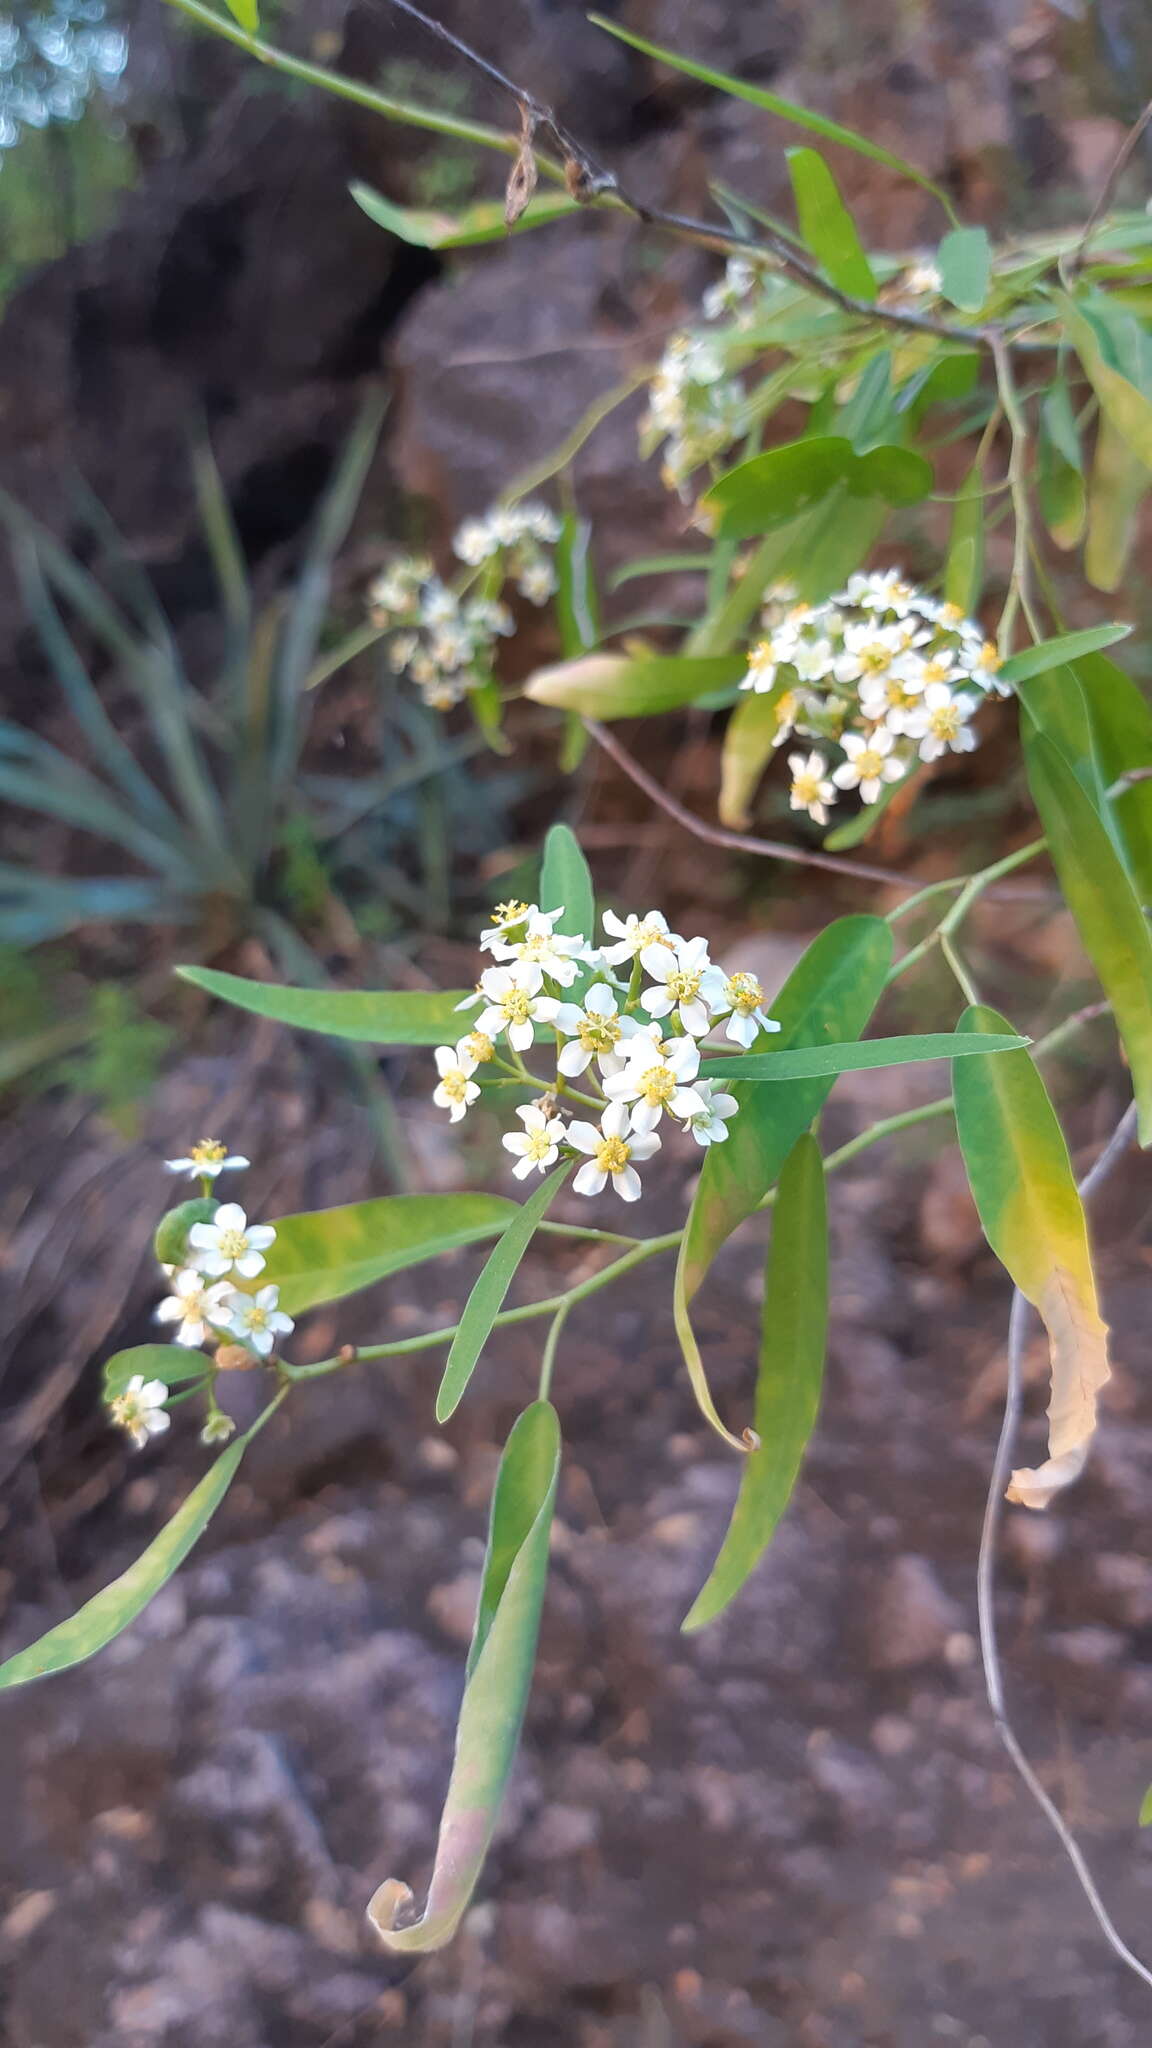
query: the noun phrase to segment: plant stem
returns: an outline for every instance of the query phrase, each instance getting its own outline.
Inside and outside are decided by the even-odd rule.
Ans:
[[[996,881],[1037,856],[1046,849],[1046,839],[1040,838],[1027,844],[970,877],[963,885],[960,894],[935,928],[896,963],[888,975],[889,986],[923,958],[938,944],[945,948],[980,895]],[[963,988],[966,981],[953,956],[950,962]],[[933,890],[953,885],[933,885]],[[920,900],[932,892],[924,891]]]
[[[1030,589],[1031,543],[1031,514],[1027,478],[1028,427],[1018,396],[1009,352],[1001,335],[991,335],[989,343],[995,367],[1000,400],[1011,437],[1011,446],[1008,475],[1014,518],[1014,553],[1009,592],[998,628],[998,648],[1001,659],[1010,654],[1017,613],[1022,609],[1033,639],[1039,641],[1043,636],[1031,602]]]
[[[558,1342],[572,1305],[567,1299],[557,1311],[547,1337],[541,1362],[538,1391],[538,1398],[543,1401],[549,1397]]]

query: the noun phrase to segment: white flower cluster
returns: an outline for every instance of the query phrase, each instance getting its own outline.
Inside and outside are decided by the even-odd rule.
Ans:
[[[260,1358],[270,1357],[278,1338],[291,1332],[295,1321],[279,1308],[279,1288],[271,1283],[249,1293],[235,1282],[256,1279],[266,1266],[265,1255],[277,1236],[273,1226],[249,1223],[245,1210],[236,1203],[221,1203],[208,1220],[193,1221],[187,1232],[182,1265],[162,1267],[172,1289],[154,1311],[157,1322],[175,1325],[171,1340],[190,1349],[221,1343],[237,1343]],[[171,1391],[163,1381],[135,1377],[109,1403],[110,1418],[139,1446],[170,1426],[165,1404]],[[191,1148],[187,1157],[166,1162],[170,1171],[184,1171],[201,1180],[250,1163],[212,1139]],[[205,1432],[205,1441],[218,1441],[231,1432],[230,1420],[214,1409]]]
[[[524,598],[537,605],[544,604],[557,588],[556,570],[547,550],[560,539],[560,521],[548,507],[536,501],[494,507],[485,517],[471,519],[461,524],[454,541],[454,550],[460,561],[476,568],[502,555],[505,574]]]
[[[648,403],[639,425],[641,453],[649,455],[663,442],[662,478],[666,486],[683,494],[693,473],[729,446],[741,431],[746,397],[739,379],[729,373],[727,351],[720,337],[682,332],[673,336],[648,387]]]
[[[673,1118],[703,1147],[725,1140],[737,1099],[700,1075],[700,1040],[723,1022],[726,1038],[743,1049],[780,1027],[764,1012],[764,991],[750,973],[727,973],[711,961],[706,940],[673,934],[660,912],[603,915],[606,942],[597,948],[588,934],[564,932],[565,912],[514,900],[497,906],[479,943],[494,959],[460,1009],[480,1006],[473,1031],[435,1053],[439,1078],[432,1099],[458,1122],[480,1094],[479,1069],[538,1088],[538,1098],[516,1111],[523,1130],[506,1134],[502,1144],[516,1157],[515,1178],[547,1169],[562,1158],[583,1155],[572,1185],[581,1195],[598,1195],[609,1183],[626,1202],[642,1193],[636,1167],[659,1150],[661,1118]],[[548,1039],[554,1054],[554,1073],[546,1079],[528,1070],[523,1056]],[[564,1121],[569,1103],[595,1114]]]
[[[766,635],[752,651],[741,688],[761,693],[778,690],[776,746],[793,733],[840,749],[845,758],[833,769],[819,746],[807,753],[791,753],[791,806],[823,824],[839,792],[858,789],[865,804],[875,803],[886,786],[900,780],[917,764],[977,746],[972,719],[989,693],[1009,694],[999,677],[997,651],[960,609],[914,588],[896,570],[852,575],[845,590],[821,605],[797,604],[787,591],[774,592],[763,613]]]
[[[452,707],[490,678],[497,639],[515,631],[512,614],[496,593],[510,579],[524,598],[537,605],[545,603],[557,587],[554,565],[546,551],[560,536],[559,522],[547,506],[532,501],[519,505],[495,507],[485,518],[466,521],[455,536],[455,554],[472,569],[484,571],[484,589],[477,595],[451,587],[436,572],[430,557],[408,556],[395,561],[373,582],[367,595],[371,621],[390,634],[389,659],[394,672],[411,676],[427,704],[442,710]]]

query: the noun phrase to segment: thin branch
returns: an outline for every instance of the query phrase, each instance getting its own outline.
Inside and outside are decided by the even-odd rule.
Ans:
[[[997,1733],[1020,1778],[1059,1839],[1103,1935],[1118,1958],[1152,1988],[1152,1971],[1127,1946],[1110,1917],[1077,1839],[1032,1766],[1008,1717],[996,1621],[996,1553],[1003,1512],[1003,1497],[1010,1470],[1022,1399],[1024,1347],[1030,1306],[1018,1289],[1014,1291],[1009,1331],[1008,1382],[1004,1416],[992,1470],[984,1515],[977,1573],[977,1595],[981,1651],[987,1699]],[[1129,1107],[1104,1151],[1080,1185],[1080,1196],[1087,1198],[1100,1186],[1129,1147],[1136,1125],[1135,1104]]]
[[[608,203],[627,211],[644,224],[661,228],[724,254],[737,251],[750,256],[768,257],[814,292],[854,317],[948,340],[990,347],[1000,329],[963,326],[856,297],[839,289],[785,239],[770,232],[755,238],[725,224],[705,222],[646,203],[635,196],[558,120],[552,108],[531,94],[410,0],[389,0],[389,4],[413,19],[518,102],[529,137],[540,131],[552,136],[564,160],[565,182],[572,197],[584,204]]]
[[[678,802],[627,751],[608,728],[596,720],[585,716],[582,722],[592,738],[642,792],[680,826],[706,843],[743,853],[768,857],[799,865],[812,866],[852,878],[918,891],[922,886],[922,879],[870,864],[846,860],[830,854],[782,842],[770,841],[709,824]]]
[[[1152,101],[1149,101],[1121,144],[1106,175],[1095,203],[1068,264],[1069,271],[1074,273],[1084,261],[1087,248],[1097,227],[1111,207],[1119,182],[1141,140],[1152,124]]]

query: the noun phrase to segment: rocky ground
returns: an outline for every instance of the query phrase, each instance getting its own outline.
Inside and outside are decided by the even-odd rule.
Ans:
[[[529,1327],[495,1344],[458,1416],[442,1435],[432,1424],[433,1357],[366,1368],[300,1393],[265,1434],[199,1552],[132,1631],[87,1668],[6,1697],[3,1945],[11,2048],[366,2048],[392,2040],[431,2048],[875,2048],[1126,2048],[1149,2039],[1149,1995],[1110,1960],[1048,1830],[1017,1787],[985,1710],[974,1635],[973,1558],[1002,1385],[1006,1287],[977,1238],[950,1164],[913,1138],[865,1156],[835,1184],[835,1313],[824,1415],[796,1499],[767,1561],[727,1618],[691,1640],[677,1626],[713,1555],[737,1478],[732,1461],[698,1423],[675,1352],[664,1272],[654,1264],[571,1319],[557,1381],[567,1447],[550,1592],[524,1748],[478,1902],[454,1948],[414,1967],[383,1956],[362,1915],[376,1882],[426,1874],[447,1772],[496,1449],[533,1383],[536,1346]],[[1119,1371],[1092,1474],[1049,1519],[1012,1513],[1003,1572],[1004,1634],[1014,1705],[1046,1782],[1074,1821],[1121,1925],[1139,1948],[1148,1922],[1152,1863],[1134,1819],[1152,1768],[1152,1574],[1144,1540],[1152,1429],[1145,1342],[1147,1170],[1133,1159],[1100,1214]],[[10,1495],[7,1642],[24,1641],[131,1560],[203,1464],[191,1424],[131,1461],[94,1421],[88,1375],[30,1484]],[[702,1302],[700,1325],[722,1406],[740,1414],[753,1356],[760,1253],[751,1229],[728,1249]],[[340,1335],[392,1334],[450,1314],[473,1264],[464,1257],[341,1313]],[[338,1117],[309,1199],[336,1199],[359,1168]],[[571,1269],[572,1253],[536,1258],[519,1284],[546,1293]],[[672,1225],[682,1196],[672,1169],[652,1195],[652,1227]],[[1084,1105],[1078,1136],[1090,1144],[1113,1110]],[[335,1330],[325,1314],[305,1346],[328,1350]]]

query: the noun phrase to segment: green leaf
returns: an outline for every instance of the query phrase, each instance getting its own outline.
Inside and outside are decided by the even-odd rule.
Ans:
[[[521,1205],[514,1208],[512,1217],[489,1257],[472,1290],[453,1340],[436,1401],[436,1418],[442,1424],[453,1414],[463,1395],[505,1299],[511,1283],[538,1226],[572,1167],[571,1159],[560,1163]]]
[[[739,1080],[746,1083],[785,1082],[839,1074],[848,1071],[868,1071],[944,1058],[954,1058],[1020,1049],[1030,1042],[1013,1034],[993,1041],[982,1035],[957,1033],[920,1034],[855,1042],[807,1047],[778,1053],[730,1055],[705,1060],[699,1072],[710,1080]]]
[[[1035,734],[1025,744],[1030,784],[1062,890],[1112,1010],[1128,1057],[1138,1109],[1141,1143],[1152,1143],[1152,938],[1136,891],[1107,828],[1076,775],[1057,748],[1042,734]]]
[[[354,201],[370,219],[410,245],[437,250],[467,247],[506,239],[510,233],[518,233],[546,224],[580,209],[580,204],[563,192],[537,193],[511,229],[506,225],[504,200],[483,200],[452,214],[436,208],[414,208],[397,205],[361,181],[353,181],[348,188]]]
[[[606,652],[596,653],[536,670],[525,686],[525,694],[533,700],[607,721],[651,715],[680,707],[721,688],[738,683],[747,666],[743,654],[727,654],[710,657],[640,655]]]
[[[258,0],[225,0],[228,10],[243,29],[250,35],[256,34],[260,26]]]
[[[788,686],[787,676],[779,674],[768,692],[743,692],[733,710],[724,734],[721,764],[721,780],[718,810],[721,821],[731,829],[746,830],[750,823],[750,805],[764,770],[774,752],[779,721],[779,703]]]
[[[982,588],[984,567],[984,542],[986,518],[982,464],[978,461],[973,464],[960,490],[954,508],[944,583],[944,601],[959,607],[966,617],[972,616],[978,604]]]
[[[433,1046],[453,1042],[470,1028],[467,1013],[457,1014],[457,1005],[465,999],[469,991],[344,991],[300,989],[254,981],[222,971],[182,965],[175,970],[184,980],[238,1007],[289,1026],[370,1044],[408,1046]]]
[[[677,1271],[677,1285],[687,1302],[694,1295],[719,1248],[768,1193],[795,1141],[819,1113],[835,1079],[828,1075],[783,1091],[735,1083],[732,1090],[741,1106],[725,1143],[708,1148],[684,1236]],[[783,1050],[839,1042],[865,1028],[885,985],[893,950],[892,930],[884,920],[869,915],[837,919],[816,938],[769,1007],[783,1029],[772,1041]]]
[[[839,289],[855,297],[871,300],[876,296],[876,281],[849,211],[844,204],[833,175],[819,152],[807,147],[789,148],[786,153],[801,235],[807,247],[825,273]]]
[[[555,557],[558,584],[555,603],[562,653],[568,660],[594,649],[601,636],[598,599],[591,565],[590,546],[592,529],[589,521],[570,513],[563,520]]]
[[[988,234],[983,227],[960,227],[952,230],[941,242],[937,257],[943,296],[962,311],[979,312],[986,303],[991,285],[992,251]]]
[[[1152,710],[1139,688],[1121,668],[1098,653],[1077,661],[1075,671],[1090,720],[1094,754],[1099,763],[1103,785],[1108,789],[1131,770],[1146,770],[1152,763]],[[1113,818],[1142,906],[1152,906],[1152,779],[1145,778],[1120,791],[1106,806]]]
[[[519,1739],[531,1677],[547,1572],[550,1533],[560,1462],[559,1427],[555,1411],[548,1402],[536,1402],[516,1421],[505,1448],[495,1489],[485,1567],[457,1731],[454,1764],[441,1821],[435,1861],[424,1909],[417,1921],[397,1928],[397,1916],[412,1902],[409,1888],[395,1879],[385,1880],[369,1903],[369,1917],[388,1948],[418,1954],[442,1947],[451,1939],[470,1900],[484,1862]]]
[[[696,62],[644,38],[593,12],[587,18],[595,25],[648,56],[715,89],[755,105],[800,128],[841,145],[905,177],[936,197],[951,220],[955,218],[954,207],[946,192],[905,159],[842,124],[750,83]]]
[[[260,1275],[244,1285],[247,1292],[275,1282],[280,1288],[280,1306],[293,1316],[317,1304],[344,1298],[391,1274],[469,1244],[500,1235],[517,1215],[517,1204],[497,1195],[463,1193],[386,1197],[273,1219],[277,1234]]]
[[[1141,1827],[1152,1825],[1152,1786],[1145,1793],[1139,1812],[1138,1823]]]
[[[701,501],[715,517],[717,531],[722,537],[740,539],[769,532],[819,503],[838,484],[843,484],[849,495],[904,506],[921,501],[933,487],[933,470],[923,454],[897,446],[877,447],[859,455],[847,438],[828,435],[799,440],[761,453],[720,476]]]
[[[797,1141],[782,1169],[774,1212],[763,1313],[754,1430],[759,1441],[745,1461],[738,1497],[720,1553],[704,1586],[682,1625],[687,1633],[699,1629],[722,1612],[740,1590],[769,1545],[789,1499],[816,1420],[821,1394],[828,1316],[828,1231],[823,1166],[816,1139],[806,1132]]]
[[[123,1393],[130,1379],[138,1375],[146,1380],[159,1380],[170,1386],[201,1377],[207,1373],[211,1362],[203,1352],[171,1344],[146,1344],[121,1351],[108,1358],[103,1368],[103,1394],[106,1402]]]
[[[71,1616],[0,1667],[0,1690],[72,1667],[101,1650],[135,1620],[182,1563],[222,1501],[248,1445],[279,1404],[280,1395],[247,1432],[223,1450],[171,1520],[131,1567]]]
[[[1152,482],[1142,457],[1130,444],[1123,430],[1110,418],[1103,417],[1098,428],[1088,489],[1087,529],[1084,548],[1084,572],[1090,584],[1108,594],[1118,589],[1124,580],[1138,530],[1137,516]]]
[[[867,453],[871,448],[892,442],[900,432],[900,416],[895,407],[892,385],[893,352],[888,348],[879,348],[865,365],[849,398],[838,409],[834,422],[836,432],[849,439],[857,453]]]
[[[1111,422],[1120,439],[1147,469],[1152,469],[1152,404],[1148,396],[1107,360],[1096,329],[1077,302],[1066,294],[1056,293],[1056,298],[1064,314],[1067,330],[1075,346],[1086,374],[1095,391],[1106,419]]]
[[[988,1242],[1020,1291],[1037,1308],[1048,1330],[1051,1352],[1048,1464],[1036,1471],[1014,1472],[1009,1497],[1031,1507],[1045,1508],[1055,1492],[1079,1475],[1096,1425],[1096,1394],[1108,1379],[1107,1332],[1099,1314],[1085,1217],[1063,1133],[1038,1071],[1026,1051],[986,1060],[973,1059],[954,1069],[956,1122],[971,1189]],[[960,1023],[993,1039],[1012,1028],[992,1009],[974,1005]]]
[[[1084,536],[1088,498],[1081,466],[1071,464],[1049,430],[1047,412],[1042,410],[1038,441],[1037,494],[1044,522],[1056,545],[1065,551],[1079,546]]]
[[[1107,624],[1060,636],[1022,651],[1006,660],[999,669],[999,679],[1002,683],[1014,685],[1112,645],[1129,635],[1133,629],[1129,624]]]
[[[569,827],[561,823],[552,826],[546,836],[540,883],[540,908],[544,911],[562,910],[564,914],[557,922],[556,931],[569,937],[582,936],[592,941],[595,934],[595,898],[591,874],[578,842]]]

